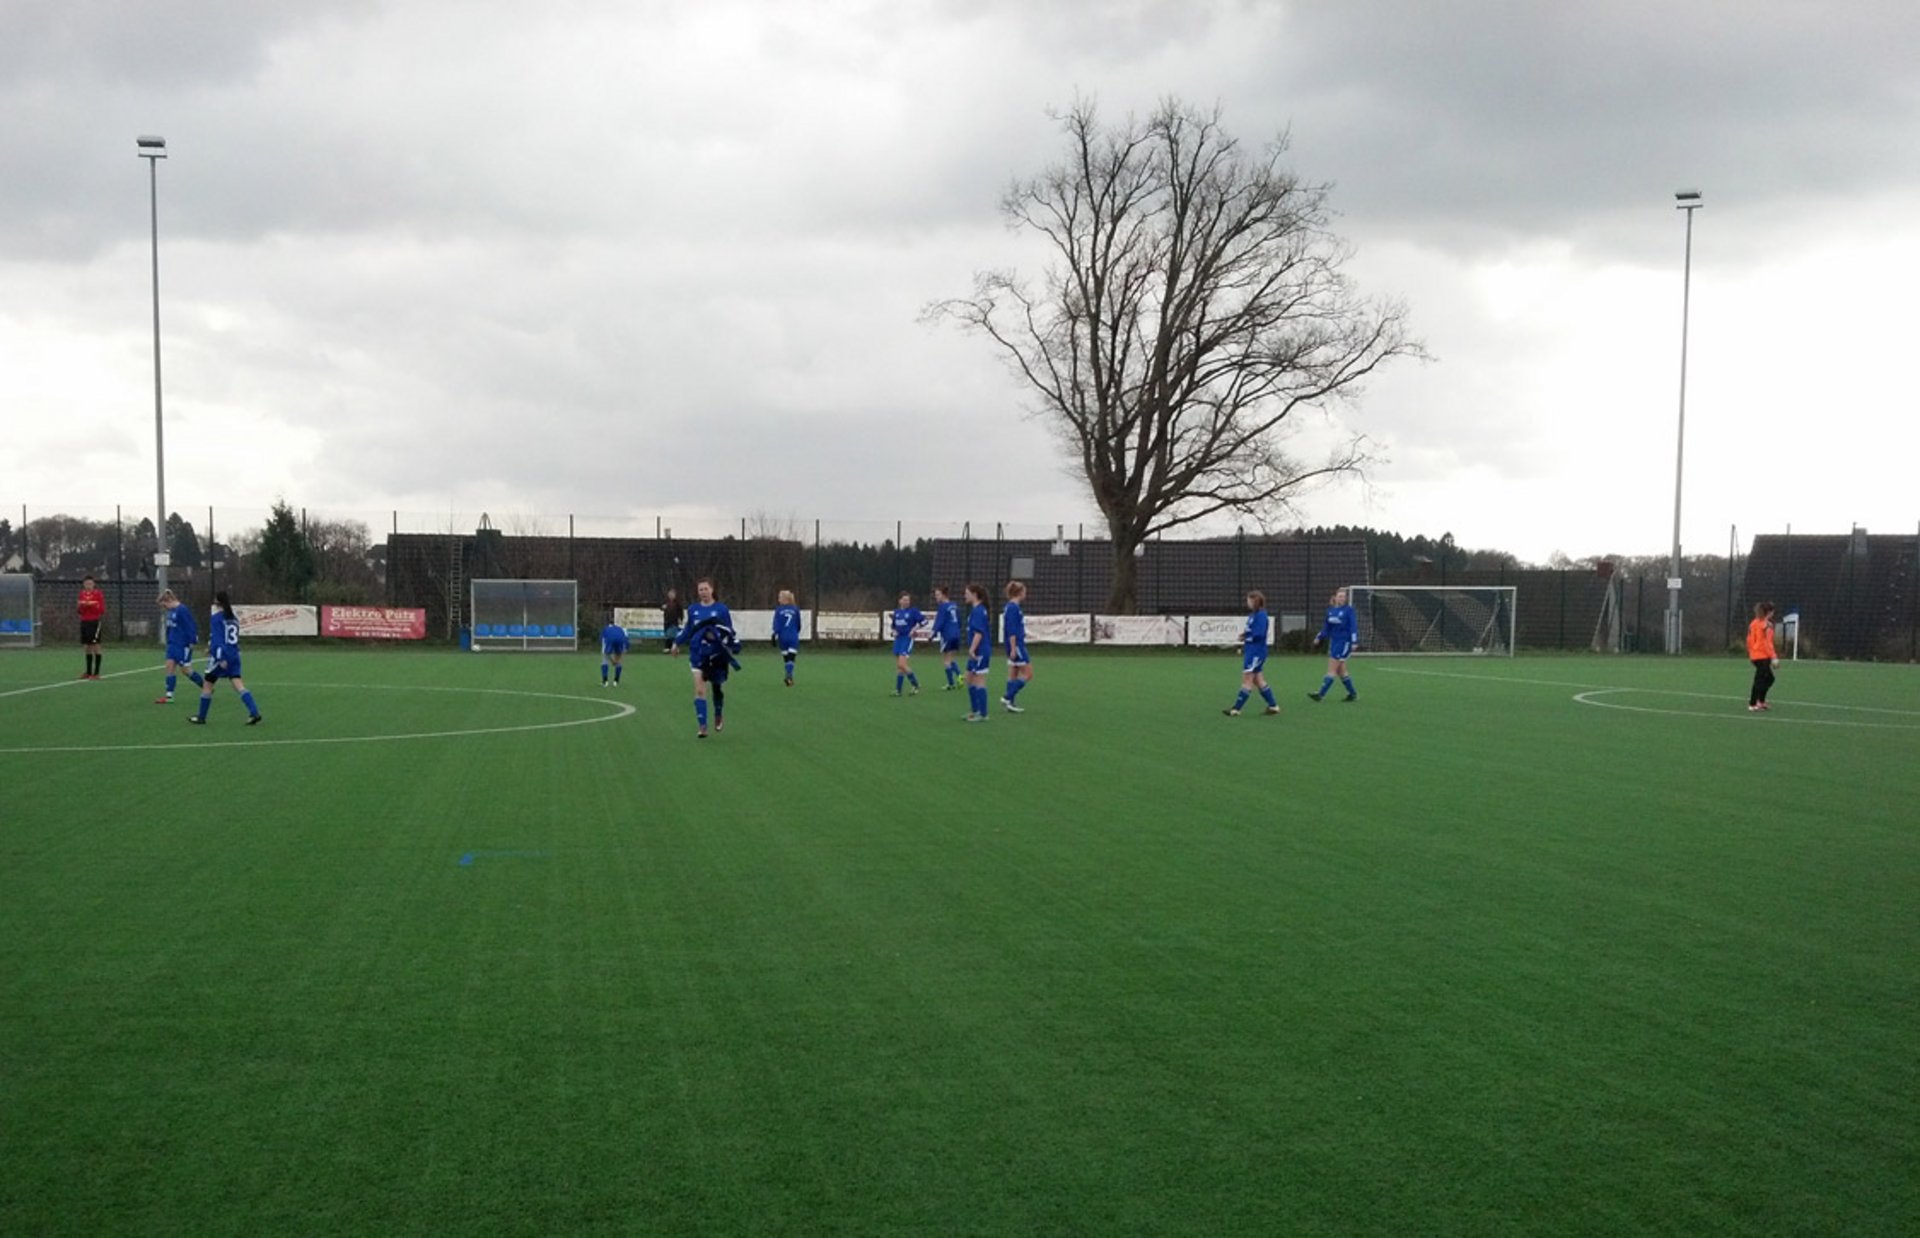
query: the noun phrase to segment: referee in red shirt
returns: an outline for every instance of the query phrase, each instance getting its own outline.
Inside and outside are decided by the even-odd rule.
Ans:
[[[80,624],[80,638],[85,651],[86,668],[81,679],[99,680],[102,661],[100,631],[106,612],[106,604],[103,592],[98,589],[94,577],[85,577],[78,597],[77,612]]]

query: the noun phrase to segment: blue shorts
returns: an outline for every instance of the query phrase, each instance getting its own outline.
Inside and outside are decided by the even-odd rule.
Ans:
[[[629,647],[626,642],[603,644],[603,656],[623,655],[627,652]]]
[[[985,674],[989,672],[991,659],[990,654],[982,654],[978,656],[969,656],[967,663],[967,672],[971,674]]]
[[[1017,639],[1008,643],[1008,659],[1010,666],[1016,666],[1027,665],[1030,661],[1027,649],[1023,639]]]
[[[222,678],[233,679],[242,677],[240,653],[231,651],[222,656],[226,666],[221,667],[212,656],[209,656],[205,677],[210,683]]]
[[[1329,640],[1328,654],[1329,658],[1335,660],[1345,660],[1351,655],[1353,648],[1353,641],[1343,640]]]
[[[190,667],[192,659],[192,646],[169,646],[166,652],[166,659],[179,665]]]
[[[784,659],[791,659],[797,657],[799,650],[797,643],[790,645],[785,645],[780,647],[780,653]]]
[[[911,638],[905,640],[895,639],[892,652],[896,656],[911,656],[913,651]]]
[[[961,652],[962,643],[956,635],[955,637],[942,637],[941,652],[944,654]]]
[[[1264,648],[1257,649],[1249,648],[1243,651],[1243,673],[1257,673],[1263,670],[1268,654]]]

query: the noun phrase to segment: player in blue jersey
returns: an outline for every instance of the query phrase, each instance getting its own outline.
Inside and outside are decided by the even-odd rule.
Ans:
[[[708,735],[708,698],[711,691],[713,728],[716,733],[724,728],[724,686],[730,668],[739,666],[732,655],[738,652],[739,644],[728,606],[718,601],[712,579],[702,578],[695,585],[696,601],[687,611],[684,623],[675,638],[676,645],[687,645],[694,687],[697,739]]]
[[[603,688],[620,684],[624,657],[630,646],[630,640],[627,630],[619,623],[610,621],[603,629],[601,635],[602,653],[601,676]]]
[[[1268,655],[1270,624],[1263,593],[1251,590],[1245,597],[1250,616],[1241,638],[1243,662],[1241,685],[1233,706],[1223,711],[1227,716],[1238,716],[1254,691],[1258,691],[1266,703],[1265,715],[1276,715],[1281,712],[1263,672]]]
[[[1312,643],[1317,646],[1323,640],[1327,642],[1329,659],[1327,673],[1318,691],[1308,693],[1309,699],[1317,702],[1325,698],[1337,677],[1346,690],[1345,702],[1357,701],[1357,693],[1347,670],[1347,659],[1358,644],[1357,617],[1353,607],[1348,604],[1347,589],[1341,588],[1330,597],[1325,622]]]
[[[784,666],[784,685],[793,687],[796,661],[801,637],[802,618],[793,591],[783,590],[778,593],[778,604],[772,619],[772,638],[774,646],[782,655]]]
[[[198,639],[197,625],[189,609],[170,588],[158,596],[158,604],[162,610],[166,651],[165,660],[165,694],[155,700],[155,704],[170,704],[173,700],[179,674],[182,670],[196,687],[203,685],[203,677],[192,668],[192,650]]]
[[[202,682],[197,715],[186,719],[190,724],[205,724],[210,708],[216,682],[223,679],[230,681],[249,713],[248,726],[262,722],[262,716],[253,696],[243,681],[240,647],[240,626],[227,592],[223,590],[216,593],[217,608],[210,618],[207,671]]]
[[[918,680],[911,667],[912,648],[915,630],[925,617],[921,611],[913,606],[910,593],[903,592],[898,596],[896,609],[889,616],[889,627],[893,637],[893,650],[896,660],[896,684],[893,695],[897,697],[902,695],[903,686],[911,684],[911,694],[917,695],[919,691]]]
[[[966,679],[971,712],[963,720],[970,722],[985,722],[988,717],[988,693],[986,682],[990,667],[992,644],[992,626],[984,588],[977,584],[968,584],[963,593],[969,607],[966,642],[967,662]]]
[[[934,589],[934,597],[937,604],[933,627],[935,639],[939,642],[946,681],[945,691],[951,691],[958,685],[962,672],[958,659],[962,644],[962,628],[958,610],[945,586]]]
[[[1027,590],[1022,582],[1014,579],[1005,586],[1006,603],[1002,618],[1003,638],[1008,658],[1008,678],[1001,702],[1004,709],[1011,713],[1023,713],[1023,708],[1015,704],[1015,699],[1032,678],[1032,669],[1026,645],[1026,630],[1022,606]]]

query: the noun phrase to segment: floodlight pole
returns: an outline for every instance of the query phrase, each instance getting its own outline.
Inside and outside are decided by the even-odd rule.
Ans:
[[[1686,213],[1685,255],[1683,267],[1683,306],[1680,363],[1680,378],[1673,536],[1669,581],[1669,605],[1666,617],[1667,652],[1676,655],[1683,651],[1684,633],[1681,599],[1681,524],[1686,386],[1690,290],[1691,239],[1693,212],[1703,206],[1699,190],[1682,190],[1675,193],[1676,208]]]
[[[165,593],[168,587],[169,546],[167,539],[164,475],[164,456],[157,218],[157,161],[166,158],[166,143],[164,137],[145,135],[136,138],[138,156],[149,161],[152,282],[154,384],[156,451],[156,535],[155,576],[157,593]]]

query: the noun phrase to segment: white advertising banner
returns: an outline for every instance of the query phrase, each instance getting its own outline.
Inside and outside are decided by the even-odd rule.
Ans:
[[[1092,617],[1086,614],[1065,614],[1061,615],[1028,615],[1025,619],[1029,643],[1057,643],[1086,644],[1090,642]]]
[[[1246,616],[1189,616],[1187,620],[1187,640],[1190,645],[1200,647],[1238,646],[1246,627]],[[1272,618],[1269,618],[1269,643],[1273,636]]]
[[[613,611],[613,622],[627,630],[630,638],[649,639],[659,639],[664,637],[664,611],[659,607],[615,607]]]
[[[882,629],[878,614],[862,612],[818,612],[815,616],[816,638],[824,640],[877,640],[881,638]]]
[[[319,611],[317,606],[290,604],[236,604],[233,608],[244,637],[269,636],[319,636]]]
[[[731,609],[736,633],[743,642],[762,642],[771,640],[773,633],[773,622],[775,611],[770,609]],[[803,608],[800,612],[801,625],[800,629],[802,640],[810,639],[812,611]]]
[[[1094,644],[1132,646],[1181,646],[1185,638],[1185,620],[1179,616],[1115,616],[1095,615],[1093,622]]]
[[[934,614],[923,612],[923,619],[914,627],[913,638],[915,642],[935,642],[934,625]],[[883,638],[890,642],[893,637],[892,610],[880,612],[877,616],[879,630]],[[964,636],[964,612],[961,618]]]

